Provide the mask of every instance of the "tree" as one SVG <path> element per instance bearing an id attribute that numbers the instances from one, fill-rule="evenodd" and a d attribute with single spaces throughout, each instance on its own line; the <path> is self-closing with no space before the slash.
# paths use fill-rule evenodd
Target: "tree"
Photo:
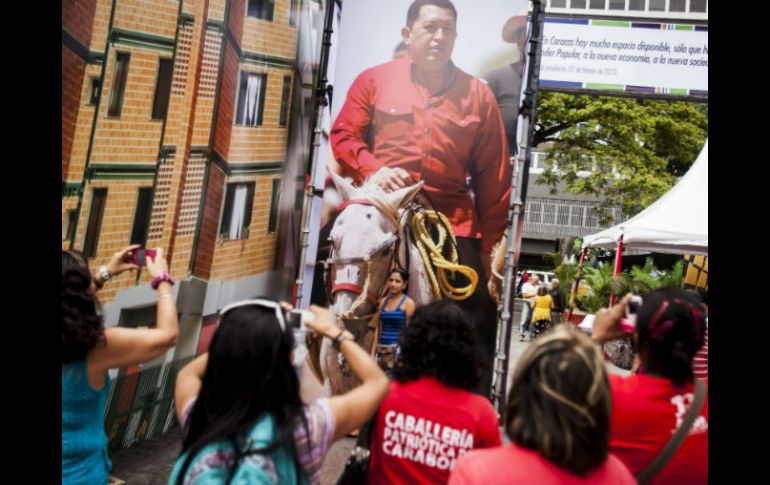
<path id="1" fill-rule="evenodd" d="M 543 92 L 538 97 L 538 120 L 535 130 L 534 145 L 552 141 L 552 147 L 548 151 L 548 165 L 535 183 L 551 186 L 551 193 L 555 193 L 560 183 L 564 183 L 564 189 L 572 193 L 590 195 L 603 199 L 603 203 L 594 211 L 600 221 L 606 224 L 610 219 L 609 209 L 619 204 L 626 218 L 635 215 L 667 192 L 688 169 L 699 153 L 707 137 L 708 109 L 706 104 L 670 101 Z M 579 172 L 587 172 L 584 177 Z"/>

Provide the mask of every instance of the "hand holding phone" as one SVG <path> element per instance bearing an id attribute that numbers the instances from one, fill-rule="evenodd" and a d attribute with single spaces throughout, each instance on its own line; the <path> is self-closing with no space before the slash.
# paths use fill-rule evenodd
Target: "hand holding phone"
<path id="1" fill-rule="evenodd" d="M 151 258 L 154 262 L 156 255 L 156 250 L 149 250 L 142 248 L 140 248 L 133 251 L 131 258 L 131 262 L 142 268 L 146 266 L 146 258 Z"/>
<path id="2" fill-rule="evenodd" d="M 288 321 L 290 328 L 309 332 L 312 331 L 306 327 L 306 322 L 315 320 L 315 315 L 311 311 L 307 310 L 292 310 L 288 315 Z"/>
<path id="3" fill-rule="evenodd" d="M 626 307 L 625 317 L 620 320 L 620 325 L 624 332 L 629 333 L 634 333 L 638 311 L 642 304 L 642 298 L 637 295 L 633 295 Z"/>

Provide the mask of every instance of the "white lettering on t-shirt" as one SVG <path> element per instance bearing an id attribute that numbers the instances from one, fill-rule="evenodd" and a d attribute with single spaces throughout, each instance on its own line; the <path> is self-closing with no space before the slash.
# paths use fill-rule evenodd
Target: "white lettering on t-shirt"
<path id="1" fill-rule="evenodd" d="M 442 470 L 453 469 L 457 457 L 473 448 L 474 440 L 473 434 L 468 429 L 457 429 L 410 415 L 390 410 L 385 414 L 382 451 L 387 455 L 404 459 Z"/>
<path id="2" fill-rule="evenodd" d="M 672 435 L 679 427 L 683 422 L 685 415 L 691 404 L 694 397 L 693 393 L 686 393 L 684 394 L 676 395 L 669 400 L 676 408 L 676 426 L 672 431 Z M 688 435 L 700 434 L 708 431 L 708 423 L 705 417 L 701 415 L 695 419 Z"/>

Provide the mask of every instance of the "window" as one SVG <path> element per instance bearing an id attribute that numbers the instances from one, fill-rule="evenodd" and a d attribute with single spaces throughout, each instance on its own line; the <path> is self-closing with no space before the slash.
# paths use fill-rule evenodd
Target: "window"
<path id="1" fill-rule="evenodd" d="M 124 94 L 128 71 L 128 67 L 130 58 L 130 54 L 126 53 L 117 53 L 115 68 L 113 74 L 108 113 L 109 116 L 119 117 L 121 114 Z"/>
<path id="2" fill-rule="evenodd" d="M 288 112 L 289 104 L 289 100 L 291 80 L 291 76 L 285 76 L 283 79 L 283 87 L 280 112 L 279 126 L 284 127 L 287 125 Z"/>
<path id="3" fill-rule="evenodd" d="M 646 10 L 645 9 L 645 0 L 629 0 L 629 10 L 642 11 Z"/>
<path id="4" fill-rule="evenodd" d="M 665 10 L 665 6 L 666 0 L 649 0 L 649 10 L 652 11 L 663 11 Z"/>
<path id="5" fill-rule="evenodd" d="M 609 9 L 612 10 L 625 10 L 625 0 L 609 0 Z"/>
<path id="6" fill-rule="evenodd" d="M 138 194 L 135 215 L 129 244 L 145 244 L 151 211 L 152 187 L 138 189 Z"/>
<path id="7" fill-rule="evenodd" d="M 690 0 L 690 12 L 700 12 L 705 13 L 707 8 L 707 0 Z"/>
<path id="8" fill-rule="evenodd" d="M 573 205 L 571 209 L 571 225 L 575 227 L 583 227 L 583 222 L 584 208 L 581 206 L 575 206 Z"/>
<path id="9" fill-rule="evenodd" d="M 263 116 L 266 85 L 266 74 L 258 74 L 242 72 L 239 87 L 239 94 L 236 117 L 236 124 L 248 126 L 261 126 Z"/>
<path id="10" fill-rule="evenodd" d="M 296 26 L 297 24 L 298 10 L 298 0 L 291 0 L 290 14 L 289 18 L 289 22 L 291 26 Z"/>
<path id="11" fill-rule="evenodd" d="M 566 0 L 551 0 L 549 6 L 553 8 L 565 8 L 566 6 Z"/>
<path id="12" fill-rule="evenodd" d="M 604 0 L 590 0 L 589 4 L 589 8 L 592 9 L 597 9 L 604 10 L 606 1 Z"/>
<path id="13" fill-rule="evenodd" d="M 169 59 L 160 59 L 159 63 L 152 114 L 152 119 L 165 119 L 168 107 L 169 98 L 173 71 L 173 62 Z"/>
<path id="14" fill-rule="evenodd" d="M 571 8 L 576 9 L 585 9 L 586 7 L 586 0 L 571 0 Z"/>
<path id="15" fill-rule="evenodd" d="M 268 233 L 273 233 L 276 231 L 277 223 L 277 218 L 278 208 L 280 189 L 280 179 L 273 179 L 272 184 L 271 204 L 270 209 L 268 225 Z"/>
<path id="16" fill-rule="evenodd" d="M 73 234 L 75 226 L 77 212 L 74 208 L 66 211 L 65 220 L 62 226 L 62 241 L 70 240 Z"/>
<path id="17" fill-rule="evenodd" d="M 255 185 L 252 181 L 251 183 L 233 183 L 227 184 L 226 194 L 221 226 L 219 232 L 221 237 L 226 240 L 230 240 L 247 239 L 249 235 L 249 229 L 253 204 L 254 190 Z"/>
<path id="18" fill-rule="evenodd" d="M 93 188 L 91 206 L 88 221 L 83 249 L 83 254 L 90 259 L 96 255 L 103 214 L 107 195 L 107 188 Z"/>
<path id="19" fill-rule="evenodd" d="M 274 6 L 275 0 L 248 0 L 247 9 L 247 16 L 251 17 L 255 17 L 263 20 L 272 21 L 273 17 Z"/>
<path id="20" fill-rule="evenodd" d="M 91 78 L 90 81 L 88 100 L 88 105 L 95 105 L 97 101 L 101 84 L 101 80 L 98 78 Z"/>
<path id="21" fill-rule="evenodd" d="M 686 0 L 669 0 L 669 11 L 672 12 L 685 12 L 686 10 Z"/>

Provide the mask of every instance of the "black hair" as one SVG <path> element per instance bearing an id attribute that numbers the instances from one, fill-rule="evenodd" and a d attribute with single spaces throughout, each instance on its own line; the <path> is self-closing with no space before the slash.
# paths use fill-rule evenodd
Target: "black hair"
<path id="1" fill-rule="evenodd" d="M 705 327 L 705 317 L 704 308 L 698 298 L 681 289 L 667 288 L 652 292 L 644 296 L 642 305 L 639 311 L 636 326 L 637 344 L 643 368 L 649 373 L 656 374 L 669 379 L 677 386 L 682 386 L 694 379 L 692 365 L 693 357 L 704 343 Z"/>
<path id="2" fill-rule="evenodd" d="M 457 22 L 457 11 L 451 0 L 415 0 L 410 6 L 407 13 L 406 26 L 410 28 L 419 16 L 422 7 L 431 5 L 450 10 L 453 16 L 456 25 Z"/>
<path id="3" fill-rule="evenodd" d="M 541 284 L 538 285 L 537 295 L 539 296 L 543 296 L 548 294 L 548 291 L 545 285 Z"/>
<path id="4" fill-rule="evenodd" d="M 91 289 L 93 277 L 89 269 L 87 261 L 79 251 L 62 251 L 62 362 L 66 363 L 85 359 L 90 349 L 98 342 L 104 339 L 104 333 L 103 320 L 99 312 L 100 306 L 97 298 Z"/>
<path id="5" fill-rule="evenodd" d="M 406 285 L 408 283 L 409 275 L 407 271 L 401 268 L 395 268 L 388 272 L 388 277 L 394 273 L 396 273 L 400 275 Z"/>
<path id="6" fill-rule="evenodd" d="M 610 426 L 612 398 L 604 362 L 597 346 L 586 336 L 569 325 L 560 325 L 538 339 L 526 349 L 518 361 L 512 380 L 506 411 L 506 432 L 511 441 L 522 447 L 533 450 L 552 463 L 576 475 L 583 476 L 606 461 L 609 450 Z"/>
<path id="7" fill-rule="evenodd" d="M 470 319 L 457 304 L 447 300 L 440 300 L 417 308 L 403 332 L 401 339 L 401 354 L 394 370 L 394 378 L 401 383 L 413 381 L 423 376 L 432 376 L 444 385 L 474 392 L 478 389 L 481 377 L 481 358 L 478 340 Z"/>
<path id="8" fill-rule="evenodd" d="M 231 466 L 227 483 L 232 479 L 242 458 L 253 453 L 268 454 L 280 448 L 288 449 L 293 459 L 298 481 L 304 473 L 299 461 L 294 436 L 296 426 L 302 424 L 309 435 L 300 394 L 299 380 L 290 358 L 295 342 L 292 329 L 281 329 L 273 309 L 252 305 L 232 309 L 223 315 L 210 344 L 208 361 L 201 388 L 187 422 L 188 429 L 183 441 L 182 453 L 189 453 L 178 475 L 177 483 L 181 483 L 191 462 L 204 447 L 215 442 L 230 442 L 236 451 L 236 462 Z M 273 416 L 276 431 L 273 444 L 265 448 L 241 453 L 244 435 L 265 415 Z"/>

